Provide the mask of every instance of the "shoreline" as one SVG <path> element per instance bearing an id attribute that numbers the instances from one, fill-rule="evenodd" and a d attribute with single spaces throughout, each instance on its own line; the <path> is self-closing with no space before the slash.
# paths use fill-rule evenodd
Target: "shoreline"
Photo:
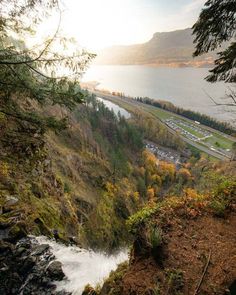
<path id="1" fill-rule="evenodd" d="M 141 108 L 140 110 L 149 113 L 153 116 L 169 129 L 170 133 L 176 134 L 176 132 L 167 125 L 164 120 L 153 114 L 154 110 L 159 108 L 149 105 L 144 104 L 134 100 L 130 97 L 122 96 L 115 96 L 109 93 L 100 92 L 96 90 L 96 91 L 89 90 L 90 92 L 116 104 L 123 108 L 129 112 L 130 112 L 132 107 Z M 200 151 L 207 153 L 207 154 L 222 160 L 230 159 L 230 155 L 223 154 L 221 152 L 197 142 L 191 140 L 179 134 L 180 138 L 188 144 L 196 148 Z M 202 124 L 201 125 L 202 128 L 211 131 L 215 135 L 221 136 L 233 142 L 236 142 L 236 138 L 228 135 L 212 128 Z M 168 111 L 162 110 L 163 111 L 170 114 L 180 118 L 193 124 L 194 121 Z"/>
<path id="2" fill-rule="evenodd" d="M 97 81 L 89 81 L 87 82 L 82 82 L 80 83 L 82 88 L 89 91 L 100 93 L 106 95 L 110 95 L 116 97 L 130 99 L 135 100 L 136 97 L 130 96 L 132 95 L 127 95 L 123 92 L 115 91 L 110 90 L 101 88 L 102 89 L 97 88 L 101 83 Z M 173 105 L 174 107 L 182 109 L 186 111 L 191 111 L 195 113 L 198 113 L 202 115 L 205 115 L 212 119 L 221 123 L 225 123 L 230 125 L 234 130 L 235 128 L 235 134 L 236 132 L 236 125 L 230 124 L 229 119 L 227 120 L 220 120 L 211 115 L 206 114 L 199 111 L 186 108 L 177 105 L 169 100 L 163 99 L 155 99 L 147 97 L 140 97 L 143 98 L 147 98 L 157 102 L 161 102 Z M 164 111 L 169 112 L 181 117 L 185 119 L 186 120 L 195 121 L 181 115 L 176 114 L 176 113 L 169 110 Z M 216 129 L 215 129 L 203 124 L 205 127 L 210 129 L 211 130 L 220 132 L 227 136 L 227 134 Z M 231 136 L 231 137 L 235 138 L 232 136 Z"/>
<path id="3" fill-rule="evenodd" d="M 121 64 L 117 63 L 95 63 L 91 65 L 93 66 L 142 66 L 146 67 L 163 68 L 206 68 L 206 69 L 213 68 L 214 64 L 211 62 L 193 62 L 189 61 L 187 62 L 180 62 L 162 63 L 135 63 L 137 64 L 129 63 L 125 63 Z"/>

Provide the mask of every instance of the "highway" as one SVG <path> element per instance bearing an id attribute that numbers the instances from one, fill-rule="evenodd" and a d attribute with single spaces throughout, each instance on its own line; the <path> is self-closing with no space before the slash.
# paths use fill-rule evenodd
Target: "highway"
<path id="1" fill-rule="evenodd" d="M 138 102 L 128 97 L 122 97 L 116 96 L 109 94 L 104 94 L 103 92 L 95 91 L 89 91 L 92 93 L 96 95 L 97 96 L 110 101 L 122 107 L 128 111 L 130 111 L 131 110 L 127 110 L 124 104 L 128 104 L 129 106 L 134 107 L 141 108 L 142 110 L 148 112 L 149 115 L 151 115 L 155 118 L 159 120 L 171 133 L 176 135 L 176 132 L 168 126 L 159 118 L 158 118 L 150 112 L 149 113 L 147 109 L 156 109 L 156 107 Z M 214 151 L 187 138 L 179 134 L 180 138 L 185 142 L 190 145 L 205 153 L 214 157 L 220 160 L 228 160 L 231 158 L 229 157 L 220 153 L 216 151 Z M 214 132 L 218 133 L 234 141 L 236 141 L 236 139 L 230 136 L 226 136 L 226 135 L 214 129 Z M 204 128 L 210 131 L 213 131 L 213 129 L 203 125 L 200 125 Z M 177 116 L 186 120 L 186 118 L 178 115 Z M 192 123 L 194 122 L 188 119 L 187 120 Z M 171 112 L 167 112 L 170 113 L 171 115 Z"/>

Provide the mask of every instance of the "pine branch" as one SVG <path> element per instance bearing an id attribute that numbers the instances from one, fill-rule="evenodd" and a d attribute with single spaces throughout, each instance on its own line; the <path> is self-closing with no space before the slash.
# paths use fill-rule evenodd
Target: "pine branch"
<path id="1" fill-rule="evenodd" d="M 38 61 L 44 54 L 50 46 L 55 39 L 58 34 L 60 28 L 61 20 L 61 12 L 60 10 L 60 15 L 59 20 L 56 31 L 55 32 L 53 36 L 48 41 L 46 45 L 39 55 L 35 58 L 29 60 L 21 61 L 1 61 L 0 59 L 0 64 L 5 65 L 19 65 L 33 63 Z"/>
<path id="2" fill-rule="evenodd" d="M 236 4 L 235 0 L 221 1 L 223 0 L 208 0 L 205 4 L 204 8 L 200 14 L 198 21 L 194 24 L 193 29 L 193 33 L 195 36 L 194 43 L 196 43 L 196 49 L 193 55 L 198 56 L 204 53 L 214 50 L 222 44 L 222 42 L 228 41 L 232 38 L 235 37 L 236 23 L 235 15 L 236 11 Z"/>

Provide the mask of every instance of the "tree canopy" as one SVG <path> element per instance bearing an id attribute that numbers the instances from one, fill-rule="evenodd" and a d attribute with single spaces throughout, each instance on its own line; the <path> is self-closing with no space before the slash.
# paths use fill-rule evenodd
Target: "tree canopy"
<path id="1" fill-rule="evenodd" d="M 236 0 L 208 0 L 205 5 L 200 15 L 198 20 L 193 27 L 193 33 L 195 36 L 196 49 L 193 55 L 197 56 L 214 50 L 221 46 L 225 42 L 230 45 L 224 50 L 218 53 L 219 57 L 215 61 L 215 67 L 210 71 L 210 75 L 206 79 L 210 82 L 223 81 L 231 83 L 236 82 L 236 44 L 235 40 L 236 34 Z"/>

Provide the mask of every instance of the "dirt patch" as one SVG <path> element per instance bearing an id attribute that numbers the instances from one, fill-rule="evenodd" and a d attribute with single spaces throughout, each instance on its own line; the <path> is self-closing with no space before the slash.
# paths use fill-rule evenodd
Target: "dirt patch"
<path id="1" fill-rule="evenodd" d="M 210 255 L 210 261 L 208 266 L 198 293 L 202 295 L 209 294 L 218 294 L 216 295 L 231 294 L 226 290 L 234 283 L 236 276 L 236 236 L 235 232 L 236 226 L 236 213 L 231 213 L 226 220 L 209 216 L 201 216 L 196 219 L 192 220 L 177 217 L 170 221 L 168 232 L 166 232 L 164 238 L 165 240 L 164 249 L 166 256 L 161 265 L 156 262 L 152 256 L 134 257 L 128 270 L 123 278 L 123 295 L 160 294 L 167 294 L 171 295 L 178 294 L 194 294 Z M 173 280 L 179 280 L 177 288 L 173 285 L 177 282 Z"/>

